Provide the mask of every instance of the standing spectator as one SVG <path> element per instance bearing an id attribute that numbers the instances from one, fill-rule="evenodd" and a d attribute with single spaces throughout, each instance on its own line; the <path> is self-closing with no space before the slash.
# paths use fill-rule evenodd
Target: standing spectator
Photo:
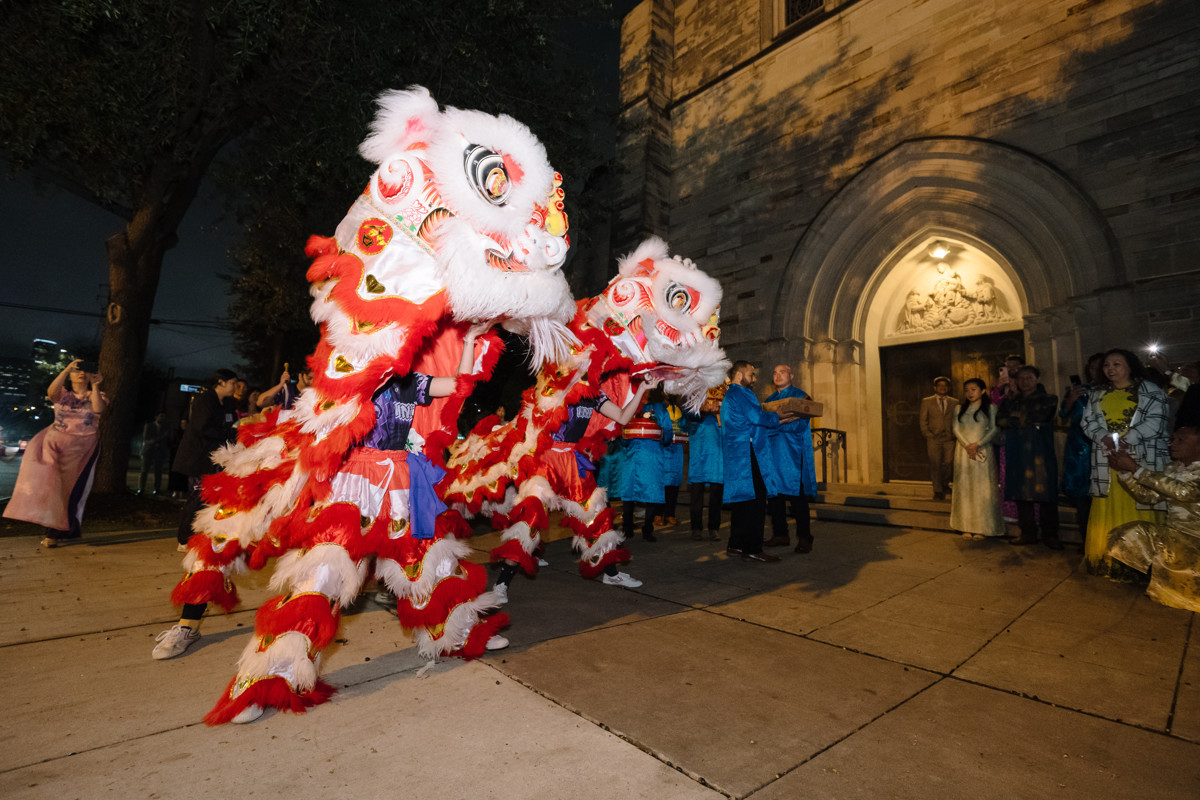
<path id="1" fill-rule="evenodd" d="M 166 424 L 166 412 L 159 412 L 154 419 L 144 425 L 141 449 L 141 466 L 139 476 L 139 494 L 144 493 L 149 470 L 154 469 L 154 494 L 159 495 L 161 491 L 161 481 L 163 472 L 167 466 L 170 453 L 169 437 L 170 432 Z"/>
<path id="2" fill-rule="evenodd" d="M 655 517 L 660 515 L 665 502 L 665 472 L 668 447 L 672 441 L 673 431 L 670 419 L 662 403 L 646 404 L 639 416 L 653 419 L 661 432 L 658 439 L 632 438 L 626 440 L 622 477 L 621 494 L 623 510 L 623 531 L 626 538 L 632 538 L 636 506 L 639 502 L 645 504 L 645 513 L 642 530 L 642 539 L 648 542 L 656 541 L 653 531 Z"/>
<path id="3" fill-rule="evenodd" d="M 200 486 L 203 477 L 218 471 L 211 458 L 212 451 L 234 439 L 235 433 L 236 410 L 228 401 L 232 396 L 237 380 L 235 373 L 226 369 L 218 369 L 207 381 L 208 387 L 194 398 L 187 425 L 173 463 L 173 470 L 188 477 L 188 496 L 181 514 L 177 535 L 178 547 L 185 551 L 187 542 L 192 534 L 192 523 L 202 504 Z"/>
<path id="4" fill-rule="evenodd" d="M 770 434 L 774 461 L 779 474 L 781 491 L 767 502 L 772 525 L 772 538 L 766 542 L 766 546 L 786 546 L 790 544 L 788 529 L 788 506 L 796 525 L 797 541 L 795 553 L 809 553 L 812 549 L 813 541 L 808 500 L 816 497 L 815 467 L 810 422 L 805 418 L 799 418 L 781 426 Z M 766 398 L 767 402 L 788 398 L 805 399 L 808 394 L 793 385 L 793 372 L 787 364 L 780 364 L 774 368 L 772 380 L 777 390 Z"/>
<path id="5" fill-rule="evenodd" d="M 11 500 L 5 508 L 3 516 L 39 524 L 47 529 L 41 544 L 47 548 L 57 547 L 62 541 L 80 537 L 84 507 L 91 488 L 98 452 L 98 425 L 100 416 L 107 406 L 107 398 L 99 389 L 101 375 L 85 373 L 80 367 L 81 359 L 75 359 L 51 382 L 46 396 L 54 405 L 54 423 L 34 436 L 26 447 Z"/>
<path id="6" fill-rule="evenodd" d="M 935 393 L 922 399 L 919 416 L 921 432 L 926 441 L 934 500 L 944 500 L 952 476 L 955 441 L 952 428 L 954 414 L 959 401 L 949 395 L 950 379 L 939 375 L 933 383 Z"/>
<path id="7" fill-rule="evenodd" d="M 1025 364 L 1025 358 L 1019 354 L 1008 354 L 999 368 L 997 384 L 991 388 L 990 397 L 992 404 L 998 408 L 1004 399 L 1014 397 L 1018 394 L 1016 384 L 1016 374 L 1018 369 Z M 1005 484 L 1006 468 L 1006 458 L 1004 444 L 1004 436 L 999 436 L 996 441 L 998 476 L 999 487 L 1003 488 Z M 1003 500 L 1001 506 L 1003 520 L 1007 522 L 1017 522 L 1017 510 L 1016 503 L 1010 500 Z"/>
<path id="8" fill-rule="evenodd" d="M 731 508 L 731 531 L 726 554 L 741 556 L 743 560 L 771 563 L 779 561 L 779 557 L 762 552 L 766 502 L 768 497 L 778 493 L 777 474 L 773 464 L 768 432 L 794 417 L 764 411 L 753 389 L 757 379 L 757 368 L 748 361 L 734 362 L 732 369 L 732 382 L 721 406 L 720 416 L 724 437 L 724 498 Z"/>
<path id="9" fill-rule="evenodd" d="M 259 398 L 259 407 L 280 406 L 285 409 L 291 409 L 299 397 L 301 392 L 311 384 L 313 379 L 313 373 L 310 367 L 305 366 L 297 373 L 297 383 L 294 385 L 290 383 L 291 377 L 286 364 L 278 384 L 262 392 Z"/>
<path id="10" fill-rule="evenodd" d="M 687 435 L 683 412 L 674 399 L 666 395 L 661 389 L 657 389 L 652 396 L 648 396 L 647 410 L 652 410 L 656 417 L 660 417 L 659 410 L 670 421 L 671 437 L 663 452 L 664 498 L 663 505 L 655 511 L 654 525 L 658 526 L 677 524 L 676 512 L 680 488 L 683 482 L 684 445 Z"/>
<path id="11" fill-rule="evenodd" d="M 1038 543 L 1038 529 L 1040 524 L 1042 541 L 1051 549 L 1061 550 L 1063 546 L 1058 536 L 1058 485 L 1057 464 L 1054 443 L 1054 420 L 1057 408 L 1057 397 L 1047 393 L 1039 381 L 1040 371 L 1031 364 L 1019 368 L 1016 374 L 1018 395 L 1002 400 L 997 416 L 997 426 L 1004 431 L 1007 468 L 1005 483 L 1005 497 L 1016 502 L 1020 536 L 1011 543 L 1015 545 L 1030 545 Z"/>
<path id="12" fill-rule="evenodd" d="M 1005 526 L 1001 514 L 996 468 L 996 456 L 992 443 L 999 433 L 996 423 L 997 408 L 991 403 L 985 382 L 978 378 L 971 378 L 963 384 L 964 401 L 959 407 L 953 421 L 953 432 L 957 442 L 954 465 L 954 491 L 951 501 L 950 523 L 952 528 L 961 532 L 964 538 L 980 539 L 1005 536 Z"/>
<path id="13" fill-rule="evenodd" d="M 1082 430 L 1082 417 L 1087 404 L 1088 393 L 1096 383 L 1104 357 L 1104 353 L 1097 353 L 1089 357 L 1081 380 L 1068 386 L 1059 409 L 1059 417 L 1067 422 L 1068 430 L 1064 449 L 1061 479 L 1061 492 L 1075 506 L 1077 523 L 1081 537 L 1085 537 L 1091 503 L 1092 444 Z"/>
<path id="14" fill-rule="evenodd" d="M 726 387 L 722 386 L 719 397 L 711 390 L 701 406 L 699 415 L 688 415 L 689 451 L 688 481 L 690 497 L 689 519 L 692 539 L 702 540 L 704 526 L 703 513 L 705 492 L 708 491 L 708 538 L 712 541 L 718 541 L 721 522 L 724 478 L 723 459 L 723 435 L 719 417 L 721 401 Z"/>
<path id="15" fill-rule="evenodd" d="M 1162 515 L 1152 507 L 1141 506 L 1119 481 L 1112 480 L 1107 456 L 1113 451 L 1126 451 L 1138 465 L 1152 471 L 1161 471 L 1167 463 L 1168 451 L 1166 431 L 1167 407 L 1164 394 L 1160 388 L 1145 379 L 1141 362 L 1131 351 L 1117 348 L 1106 352 L 1102 366 L 1103 380 L 1090 394 L 1082 420 L 1083 431 L 1092 443 L 1091 493 L 1093 498 L 1085 542 L 1084 553 L 1087 569 L 1092 574 L 1126 578 L 1127 573 L 1107 556 L 1109 533 L 1114 527 L 1139 520 L 1157 525 Z"/>

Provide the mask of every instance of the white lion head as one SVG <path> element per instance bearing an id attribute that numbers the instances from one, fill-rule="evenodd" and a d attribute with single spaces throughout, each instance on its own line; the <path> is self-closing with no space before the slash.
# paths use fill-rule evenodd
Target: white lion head
<path id="1" fill-rule="evenodd" d="M 419 303 L 445 287 L 452 315 L 459 320 L 498 321 L 529 336 L 538 358 L 561 355 L 571 338 L 565 327 L 575 308 L 561 268 L 569 247 L 560 176 L 549 166 L 544 148 L 528 128 L 509 117 L 451 108 L 442 111 L 425 88 L 415 87 L 386 93 L 379 98 L 379 111 L 359 152 L 378 166 L 367 187 L 337 229 L 338 246 L 365 261 L 360 292 L 364 300 L 400 296 Z"/>
<path id="2" fill-rule="evenodd" d="M 719 307 L 722 295 L 720 284 L 716 280 L 699 270 L 691 260 L 670 255 L 665 241 L 652 237 L 619 261 L 619 274 L 587 309 L 588 319 L 595 326 L 604 329 L 623 352 L 637 363 L 653 362 L 673 368 L 662 372 L 666 391 L 684 396 L 689 406 L 698 408 L 708 388 L 722 383 L 729 364 L 719 344 Z"/>

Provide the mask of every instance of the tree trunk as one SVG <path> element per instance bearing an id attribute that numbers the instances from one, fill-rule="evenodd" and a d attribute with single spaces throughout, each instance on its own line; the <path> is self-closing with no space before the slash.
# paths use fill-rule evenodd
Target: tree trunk
<path id="1" fill-rule="evenodd" d="M 131 443 L 137 421 L 135 417 L 140 382 L 145 359 L 150 321 L 165 249 L 160 244 L 165 238 L 162 231 L 146 230 L 155 224 L 143 222 L 142 215 L 136 215 L 124 231 L 111 237 L 107 243 L 109 266 L 110 290 L 98 368 L 103 378 L 101 387 L 108 397 L 108 408 L 101 418 L 99 433 L 100 449 L 94 490 L 98 493 L 118 493 L 126 490 Z M 130 245 L 130 239 L 156 243 L 139 249 Z"/>

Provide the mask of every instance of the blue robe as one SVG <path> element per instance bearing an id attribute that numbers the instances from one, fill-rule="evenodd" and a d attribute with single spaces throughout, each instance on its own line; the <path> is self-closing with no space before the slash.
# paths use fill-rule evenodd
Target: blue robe
<path id="1" fill-rule="evenodd" d="M 625 457 L 622 471 L 621 498 L 624 502 L 655 504 L 665 504 L 666 466 L 669 446 L 673 438 L 671 420 L 662 404 L 651 404 L 645 409 L 653 412 L 656 422 L 664 432 L 661 440 L 643 439 L 625 439 Z"/>
<path id="2" fill-rule="evenodd" d="M 607 453 L 598 466 L 596 476 L 597 484 L 607 490 L 609 499 L 620 499 L 626 452 L 624 439 L 615 439 L 610 442 Z"/>
<path id="3" fill-rule="evenodd" d="M 723 454 L 723 436 L 718 416 L 711 413 L 704 413 L 699 416 L 689 414 L 687 418 L 687 429 L 689 433 L 689 483 L 724 483 Z"/>
<path id="4" fill-rule="evenodd" d="M 664 428 L 670 428 L 672 433 L 663 455 L 664 482 L 666 486 L 680 486 L 683 482 L 683 471 L 684 449 L 683 444 L 674 441 L 674 432 L 684 430 L 682 412 L 677 419 L 671 415 L 670 410 L 664 403 L 650 403 L 645 406 L 643 411 L 651 411 L 661 426 L 663 418 L 667 420 L 669 424 Z"/>
<path id="5" fill-rule="evenodd" d="M 753 500 L 755 496 L 751 460 L 751 450 L 756 458 L 769 497 L 779 494 L 778 473 L 774 467 L 768 432 L 779 427 L 778 414 L 764 411 L 753 391 L 737 384 L 732 384 L 722 403 L 720 415 L 724 438 L 724 502 L 731 503 Z"/>
<path id="6" fill-rule="evenodd" d="M 769 434 L 783 495 L 802 495 L 809 498 L 815 498 L 817 493 L 814 457 L 809 419 L 801 419 L 781 425 Z M 808 395 L 793 385 L 767 396 L 766 402 L 789 398 L 805 399 Z"/>

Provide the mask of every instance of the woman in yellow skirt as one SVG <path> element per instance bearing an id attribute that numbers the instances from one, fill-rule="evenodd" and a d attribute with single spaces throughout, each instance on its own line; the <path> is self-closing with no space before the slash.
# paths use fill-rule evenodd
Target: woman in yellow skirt
<path id="1" fill-rule="evenodd" d="M 1106 556 L 1109 531 L 1121 524 L 1141 520 L 1157 523 L 1162 522 L 1163 512 L 1159 507 L 1141 506 L 1111 473 L 1107 461 L 1107 453 L 1117 450 L 1127 452 L 1139 465 L 1156 471 L 1164 468 L 1168 460 L 1167 409 L 1165 393 L 1157 386 L 1145 379 L 1142 364 L 1135 354 L 1127 350 L 1114 349 L 1106 352 L 1102 366 L 1103 381 L 1091 392 L 1082 420 L 1083 431 L 1092 442 L 1091 494 L 1094 498 L 1087 526 L 1084 549 L 1085 562 L 1089 573 L 1114 577 L 1124 577 L 1124 569 Z"/>

